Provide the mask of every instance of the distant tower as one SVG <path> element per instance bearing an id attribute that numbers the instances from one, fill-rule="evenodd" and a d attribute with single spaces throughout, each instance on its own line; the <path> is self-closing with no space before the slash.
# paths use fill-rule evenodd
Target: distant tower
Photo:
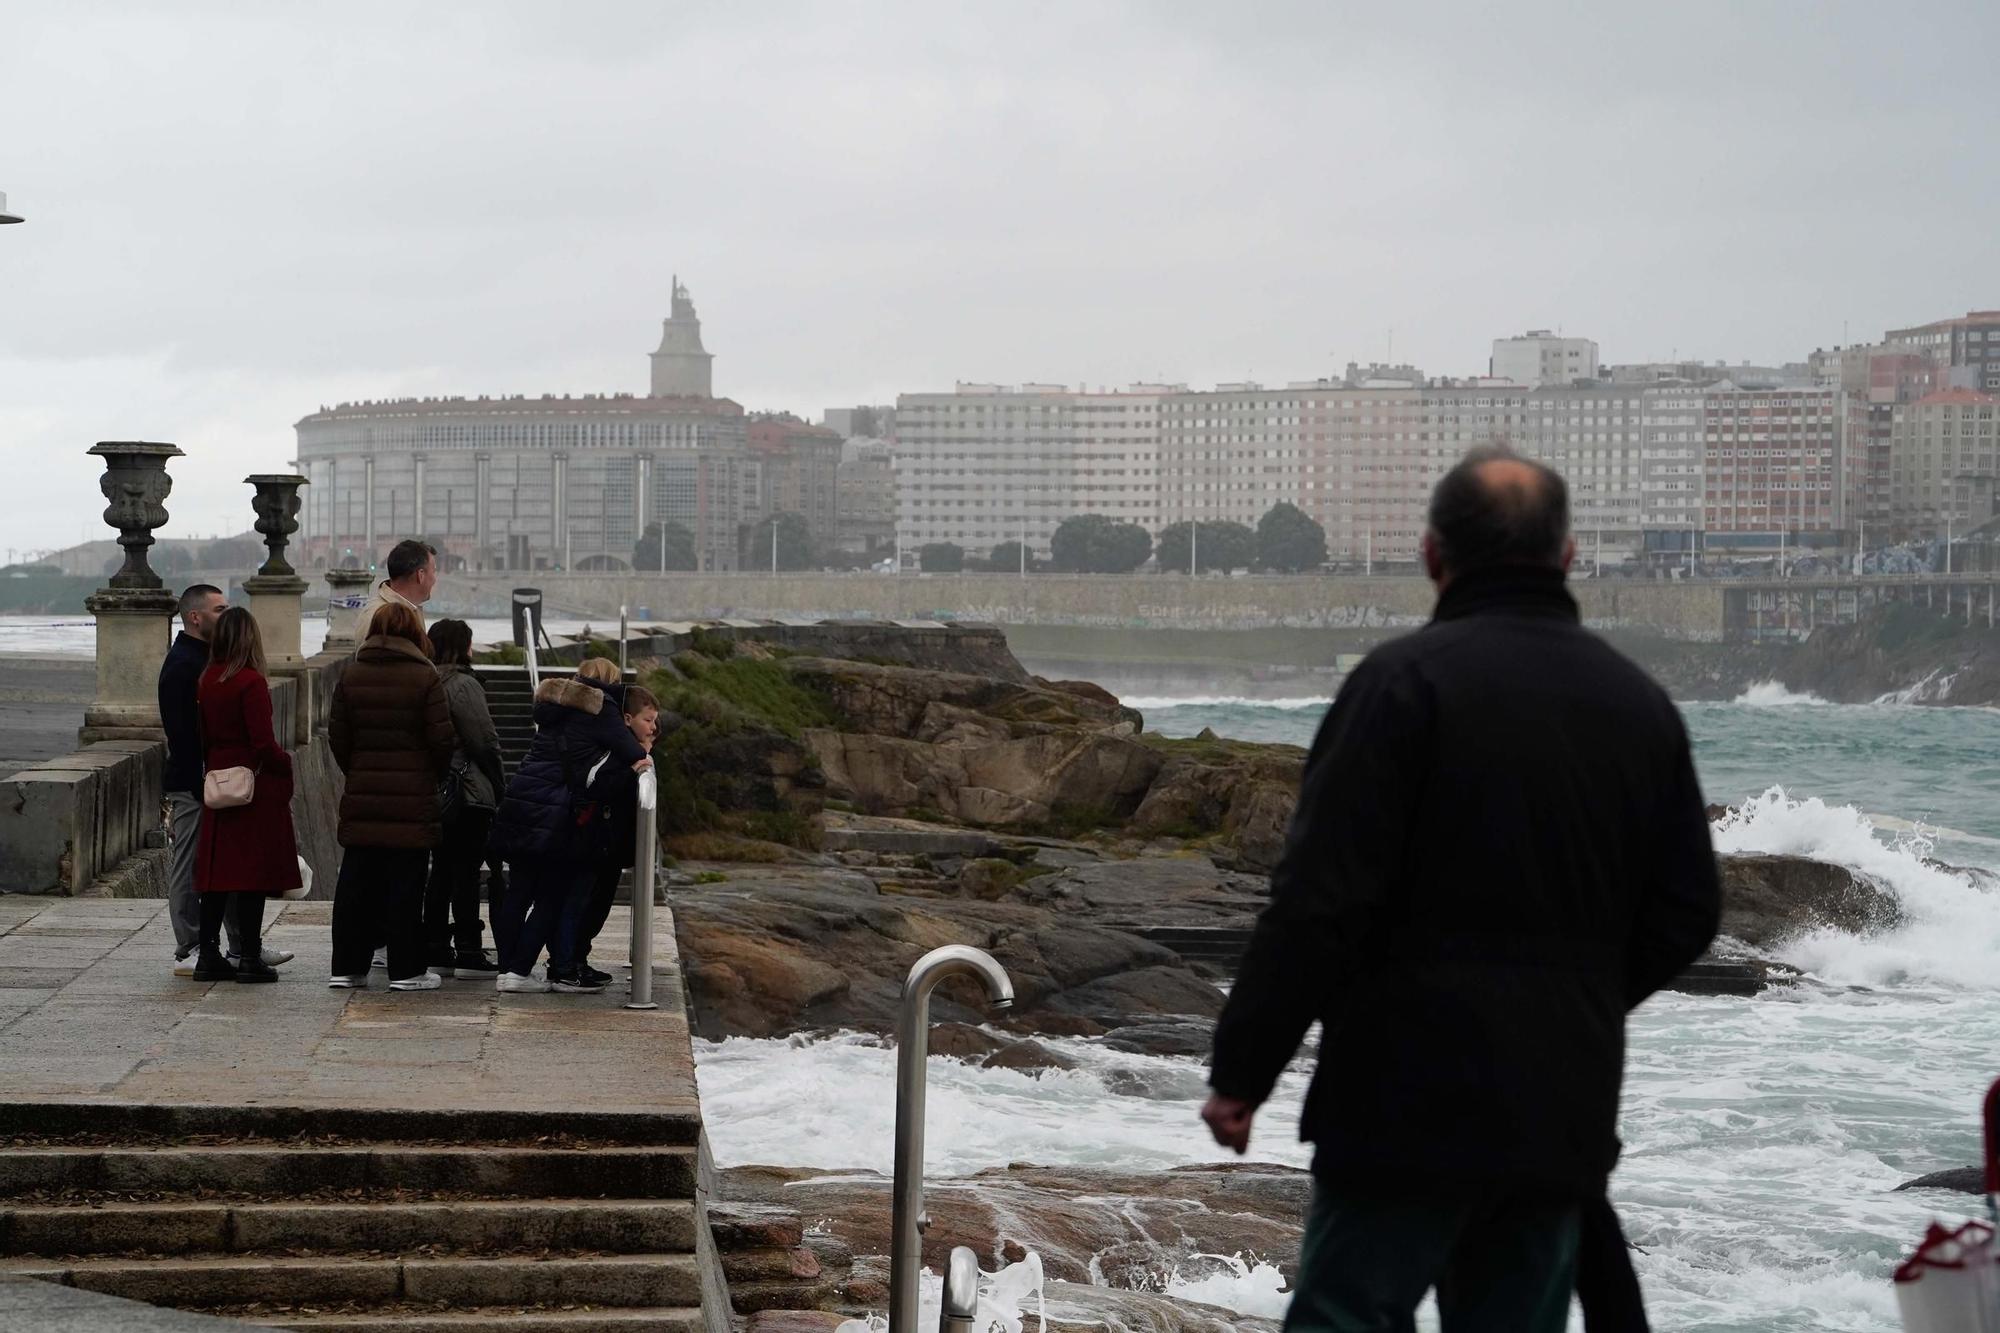
<path id="1" fill-rule="evenodd" d="M 651 394 L 655 397 L 712 397 L 712 355 L 703 349 L 700 332 L 700 323 L 687 289 L 679 283 L 676 275 L 673 280 L 671 317 L 663 322 L 663 334 L 658 350 L 651 354 Z"/>

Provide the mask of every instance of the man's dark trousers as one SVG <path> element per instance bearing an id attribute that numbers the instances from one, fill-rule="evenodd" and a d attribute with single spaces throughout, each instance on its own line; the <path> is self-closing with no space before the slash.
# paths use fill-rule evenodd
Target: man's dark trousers
<path id="1" fill-rule="evenodd" d="M 1316 1184 L 1301 1249 L 1293 1299 L 1285 1319 L 1286 1333 L 1408 1333 L 1415 1329 L 1414 1312 L 1427 1291 L 1436 1288 L 1443 1333 L 1561 1333 L 1567 1323 L 1575 1274 L 1579 1210 L 1575 1203 L 1470 1190 L 1442 1193 L 1431 1187 L 1376 1191 L 1338 1190 Z"/>

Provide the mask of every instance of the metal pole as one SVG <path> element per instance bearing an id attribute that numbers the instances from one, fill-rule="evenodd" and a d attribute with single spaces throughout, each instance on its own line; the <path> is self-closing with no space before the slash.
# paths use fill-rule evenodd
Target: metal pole
<path id="1" fill-rule="evenodd" d="M 629 620 L 628 607 L 622 604 L 619 609 L 620 621 L 618 662 L 621 680 L 628 670 L 628 655 L 627 642 L 629 638 Z"/>
<path id="2" fill-rule="evenodd" d="M 639 774 L 637 806 L 638 810 L 631 910 L 630 960 L 631 968 L 629 1009 L 654 1009 L 658 1007 L 652 1000 L 652 911 L 654 904 L 657 856 L 657 778 L 652 768 Z"/>
<path id="3" fill-rule="evenodd" d="M 979 1269 L 976 1253 L 968 1247 L 958 1246 L 952 1250 L 946 1271 L 940 1315 L 940 1333 L 972 1333 L 977 1314 Z"/>
<path id="4" fill-rule="evenodd" d="M 774 513 L 772 521 L 771 573 L 775 576 L 778 571 L 778 535 L 777 518 Z"/>
<path id="5" fill-rule="evenodd" d="M 947 977 L 961 975 L 979 977 L 994 1008 L 1011 1007 L 1014 994 L 1009 976 L 987 952 L 970 946 L 952 945 L 933 950 L 915 962 L 904 984 L 899 1018 L 889 1333 L 918 1333 L 922 1234 L 929 1225 L 923 1193 L 924 1127 L 929 994 Z"/>

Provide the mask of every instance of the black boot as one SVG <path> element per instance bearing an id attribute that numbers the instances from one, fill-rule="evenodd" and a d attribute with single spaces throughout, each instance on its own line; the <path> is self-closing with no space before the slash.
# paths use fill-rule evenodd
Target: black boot
<path id="1" fill-rule="evenodd" d="M 261 931 L 265 900 L 259 894 L 231 894 L 230 909 L 233 913 L 239 936 L 240 955 L 235 967 L 234 981 L 247 984 L 276 982 L 278 978 L 276 971 L 264 962 Z"/>
<path id="2" fill-rule="evenodd" d="M 223 956 L 214 940 L 204 940 L 202 945 L 192 978 L 200 982 L 219 982 L 241 980 L 238 969 L 230 964 Z"/>

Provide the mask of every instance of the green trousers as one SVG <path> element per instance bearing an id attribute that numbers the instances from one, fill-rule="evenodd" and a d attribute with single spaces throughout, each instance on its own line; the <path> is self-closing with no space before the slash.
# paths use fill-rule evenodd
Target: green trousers
<path id="1" fill-rule="evenodd" d="M 1429 1290 L 1436 1289 L 1443 1333 L 1561 1333 L 1565 1329 L 1575 1280 L 1579 1209 L 1576 1204 L 1469 1192 L 1435 1193 L 1422 1189 L 1397 1194 L 1336 1191 L 1316 1184 L 1304 1234 L 1292 1301 L 1283 1324 L 1287 1333 L 1413 1333 L 1415 1309 Z"/>

